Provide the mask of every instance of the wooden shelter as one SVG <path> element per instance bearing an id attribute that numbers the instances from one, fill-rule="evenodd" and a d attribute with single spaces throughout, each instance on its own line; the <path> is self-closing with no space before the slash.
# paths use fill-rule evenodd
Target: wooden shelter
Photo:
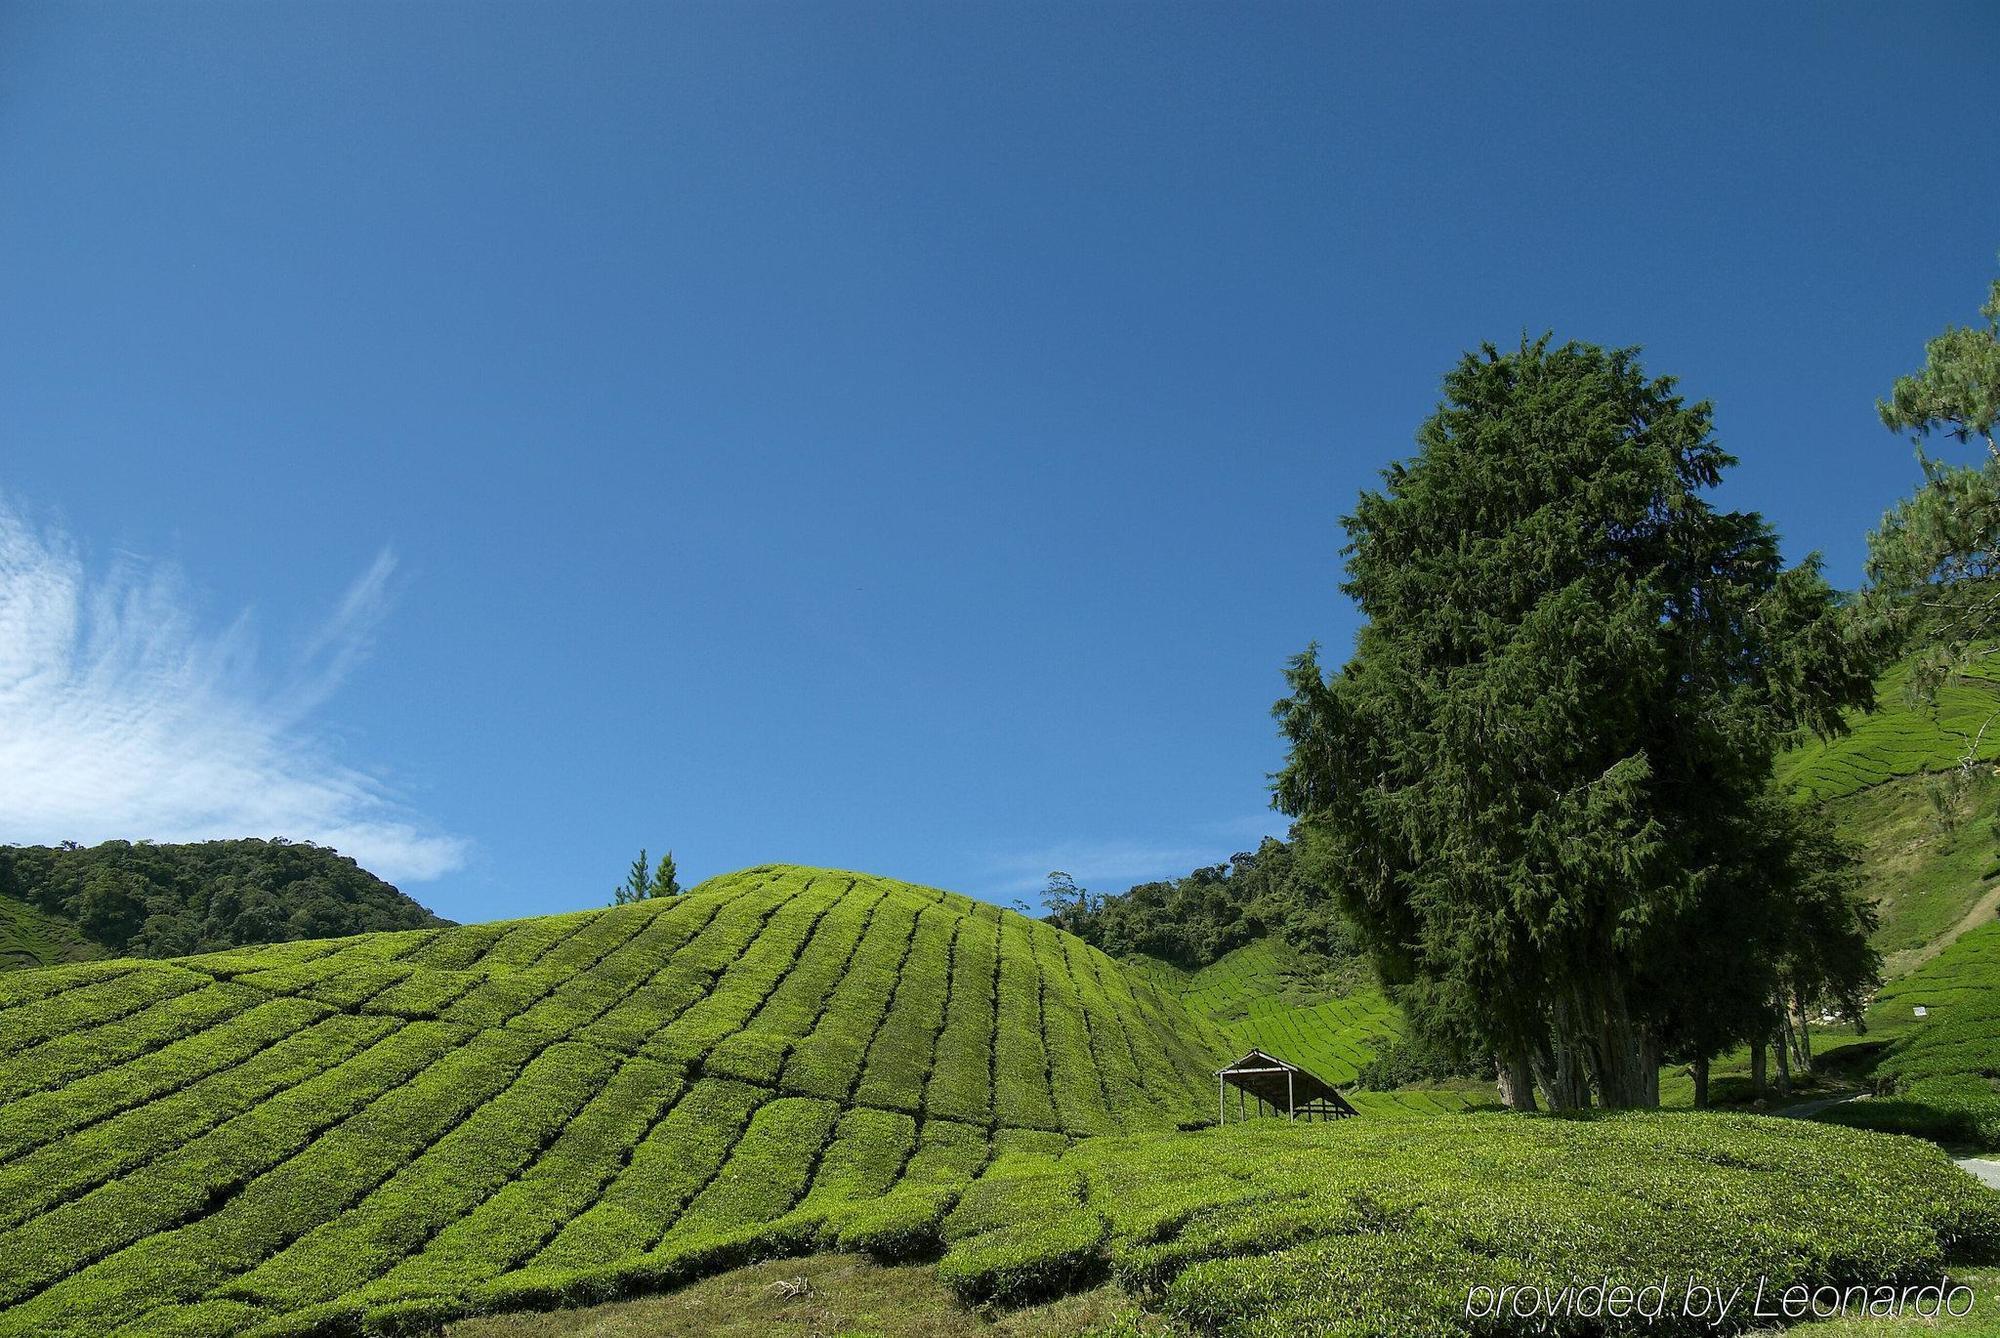
<path id="1" fill-rule="evenodd" d="M 1262 1115 L 1267 1105 L 1276 1113 L 1295 1119 L 1343 1119 L 1359 1114 L 1335 1088 L 1307 1070 L 1255 1049 L 1218 1072 L 1218 1124 L 1226 1122 L 1226 1087 L 1237 1088 L 1239 1118 L 1250 1118 L 1245 1106 L 1245 1095 L 1258 1101 L 1257 1115 Z"/>

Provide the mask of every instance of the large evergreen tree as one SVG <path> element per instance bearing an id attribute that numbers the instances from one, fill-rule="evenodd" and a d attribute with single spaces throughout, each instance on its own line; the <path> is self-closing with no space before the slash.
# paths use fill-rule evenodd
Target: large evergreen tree
<path id="1" fill-rule="evenodd" d="M 1634 353 L 1544 340 L 1504 354 L 1489 346 L 1453 369 L 1413 459 L 1393 465 L 1347 520 L 1348 592 L 1367 618 L 1350 662 L 1329 678 L 1310 648 L 1288 670 L 1292 693 L 1276 709 L 1291 750 L 1275 784 L 1278 805 L 1324 844 L 1332 877 L 1386 984 L 1427 1038 L 1498 1061 L 1504 1094 L 1528 1103 L 1534 1080 L 1555 1107 L 1655 1105 L 1658 1062 L 1668 1054 L 1713 1050 L 1767 1021 L 1777 979 L 1769 950 L 1799 878 L 1772 876 L 1772 861 L 1805 857 L 1789 823 L 1763 820 L 1774 753 L 1791 730 L 1838 731 L 1842 708 L 1869 702 L 1873 667 L 1812 560 L 1785 569 L 1773 531 L 1757 514 L 1717 510 L 1703 498 L 1734 461 L 1712 440 L 1709 405 L 1684 403 L 1668 379 L 1648 379 Z"/>

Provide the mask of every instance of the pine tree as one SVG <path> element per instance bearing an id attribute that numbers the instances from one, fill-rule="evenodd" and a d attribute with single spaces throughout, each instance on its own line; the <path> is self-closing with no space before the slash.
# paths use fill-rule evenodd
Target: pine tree
<path id="1" fill-rule="evenodd" d="M 625 882 L 614 888 L 614 905 L 624 905 L 646 899 L 650 895 L 651 883 L 647 851 L 643 848 L 630 867 Z"/>
<path id="2" fill-rule="evenodd" d="M 653 876 L 647 895 L 654 898 L 671 897 L 678 895 L 681 889 L 677 881 L 677 870 L 673 854 L 670 849 L 662 858 Z"/>
<path id="3" fill-rule="evenodd" d="M 1800 854 L 1786 824 L 1768 821 L 1772 756 L 1791 730 L 1840 731 L 1842 708 L 1871 702 L 1874 664 L 1812 560 L 1785 569 L 1773 531 L 1757 514 L 1716 510 L 1702 497 L 1734 462 L 1711 438 L 1709 405 L 1684 403 L 1668 379 L 1647 379 L 1634 353 L 1543 340 L 1504 355 L 1489 345 L 1446 376 L 1443 402 L 1419 432 L 1417 457 L 1392 465 L 1346 520 L 1349 593 L 1366 617 L 1351 660 L 1329 677 L 1311 647 L 1288 670 L 1292 693 L 1275 708 L 1291 750 L 1274 786 L 1278 804 L 1325 850 L 1329 874 L 1388 988 L 1426 1039 L 1458 1057 L 1488 1056 L 1519 1101 L 1534 1078 L 1553 1107 L 1657 1105 L 1657 1064 L 1672 1051 L 1710 1052 L 1766 1021 L 1776 982 L 1769 954 L 1788 880 L 1771 876 L 1771 862 Z"/>
<path id="4" fill-rule="evenodd" d="M 1881 420 L 1889 430 L 1911 434 L 1924 480 L 1917 492 L 1889 512 L 1869 541 L 1870 608 L 1890 635 L 1914 635 L 1919 650 L 1914 683 L 1927 696 L 1964 671 L 1974 660 L 1993 655 L 2000 640 L 2000 444 L 1995 441 L 1995 423 L 2000 420 L 2000 280 L 1995 280 L 1982 311 L 1985 327 L 1950 327 L 1927 343 L 1923 367 L 1894 381 L 1889 400 L 1877 402 Z M 1968 445 L 1976 439 L 1985 449 L 1976 463 L 1959 465 L 1931 457 L 1922 442 L 1934 432 Z"/>

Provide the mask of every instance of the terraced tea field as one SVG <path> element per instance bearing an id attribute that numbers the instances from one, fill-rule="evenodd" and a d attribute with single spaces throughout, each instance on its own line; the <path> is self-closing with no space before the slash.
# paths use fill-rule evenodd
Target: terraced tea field
<path id="1" fill-rule="evenodd" d="M 998 1157 L 1058 1154 L 1077 1136 L 1167 1128 L 1200 1116 L 1212 1094 L 1213 1040 L 1150 982 L 1050 927 L 960 896 L 860 875 L 770 866 L 719 879 L 672 901 L 524 921 L 295 943 L 164 962 L 119 961 L 7 974 L 0 988 L 0 1335 L 301 1333 L 329 1331 L 366 1313 L 378 1321 L 659 1284 L 750 1254 L 826 1239 L 886 1250 L 935 1230 L 963 1184 Z"/>
<path id="2" fill-rule="evenodd" d="M 1909 698 L 1910 667 L 1903 664 L 1885 674 L 1877 686 L 1877 711 L 1851 717 L 1852 733 L 1838 740 L 1808 743 L 1779 757 L 1778 782 L 1803 796 L 1823 800 L 1849 795 L 1891 779 L 1950 769 L 1971 751 L 1981 760 L 2000 758 L 2000 722 L 1992 719 L 2000 707 L 2000 666 L 1982 661 L 1970 681 L 1946 687 L 1939 694 L 1934 708 L 1912 704 Z"/>
<path id="3" fill-rule="evenodd" d="M 1650 1113 L 1572 1122 L 1477 1114 L 1402 1126 L 1361 1121 L 1305 1126 L 1270 1119 L 1208 1132 L 1085 1140 L 1061 1154 L 998 1159 L 941 1225 L 947 1250 L 938 1273 L 964 1300 L 1024 1300 L 1109 1272 L 1129 1292 L 1201 1333 L 1248 1335 L 1436 1336 L 1525 1331 L 1533 1326 L 1467 1318 L 1470 1289 L 1612 1280 L 1637 1287 L 1666 1278 L 1768 1277 L 1774 1286 L 1827 1279 L 1908 1277 L 2000 1247 L 2000 1201 L 1930 1147 L 1797 1121 Z M 1671 1315 L 1664 1324 L 1619 1326 L 1615 1332 L 1707 1331 Z M 1571 1321 L 1558 1332 L 1599 1333 L 1598 1325 Z"/>
<path id="4" fill-rule="evenodd" d="M 871 1334 L 1176 1335 L 1351 1338 L 1464 1338 L 1539 1331 L 1534 1323 L 1467 1314 L 1503 1287 L 1573 1288 L 1579 1279 L 1637 1287 L 1763 1274 L 1779 1285 L 1868 1277 L 1925 1277 L 2000 1244 L 1996 1201 L 1931 1148 L 1796 1122 L 1740 1117 L 1629 1115 L 1588 1122 L 1483 1115 L 1405 1125 L 1293 1125 L 1270 1120 L 1195 1133 L 1085 1139 L 1062 1151 L 1010 1150 L 995 1159 L 930 1233 L 908 1240 L 910 1249 L 945 1249 L 929 1287 L 905 1276 L 899 1294 L 842 1295 L 856 1265 L 835 1257 L 739 1271 L 695 1289 L 700 1325 L 674 1326 L 688 1311 L 671 1301 L 644 1301 L 571 1315 L 505 1316 L 464 1329 L 491 1338 L 700 1333 Z M 1677 1291 L 1672 1314 L 1610 1326 L 1559 1316 L 1546 1333 L 1691 1335 L 1719 1330 L 1680 1318 Z M 774 1323 L 773 1283 L 798 1274 L 822 1279 L 828 1290 L 790 1324 Z M 959 1303 L 1029 1304 L 1066 1293 L 1098 1311 L 1006 1310 L 990 1328 Z"/>
<path id="5" fill-rule="evenodd" d="M 1302 988 L 1295 954 L 1274 936 L 1244 945 L 1199 971 L 1187 972 L 1156 961 L 1144 966 L 1161 988 L 1174 992 L 1193 1014 L 1218 1028 L 1233 1056 L 1255 1048 L 1305 1067 L 1336 1086 L 1351 1083 L 1381 1047 L 1402 1034 L 1401 1014 L 1372 987 L 1338 998 L 1324 998 Z"/>
<path id="6" fill-rule="evenodd" d="M 1459 1334 L 1464 1286 L 1603 1269 L 1756 1271 L 1807 1279 L 1933 1268 L 1951 1250 L 2000 1248 L 2000 1216 L 1934 1148 L 1806 1123 L 1652 1116 L 1583 1122 L 1444 1116 L 1442 1095 L 1386 1093 L 1374 1113 L 1431 1117 L 1304 1126 L 1268 1120 L 1190 1134 L 1213 1098 L 1211 1068 L 1232 1042 L 1149 979 L 1043 924 L 948 893 L 855 874 L 770 866 L 715 880 L 675 900 L 551 918 L 297 943 L 162 962 L 110 960 L 0 977 L 0 1336 L 413 1334 L 470 1314 L 581 1303 L 664 1289 L 761 1258 L 838 1248 L 890 1259 L 942 1256 L 936 1275 L 962 1302 L 1012 1302 L 1117 1278 L 1133 1296 L 1215 1333 Z M 1698 1210 L 1701 1233 L 1670 1229 Z"/>
<path id="7" fill-rule="evenodd" d="M 104 955 L 102 949 L 88 941 L 72 924 L 42 913 L 33 906 L 10 897 L 0 896 L 0 972 L 11 968 L 34 967 L 88 960 Z"/>
<path id="8" fill-rule="evenodd" d="M 1825 1120 L 2000 1151 L 2000 924 L 1990 923 L 1968 932 L 1914 974 L 1885 988 L 1870 1007 L 1869 1019 L 1874 1032 L 1895 1038 L 1874 1068 L 1873 1077 L 1883 1096 L 1839 1105 L 1822 1113 Z M 1917 1007 L 1925 1008 L 1924 1018 L 1914 1016 Z"/>

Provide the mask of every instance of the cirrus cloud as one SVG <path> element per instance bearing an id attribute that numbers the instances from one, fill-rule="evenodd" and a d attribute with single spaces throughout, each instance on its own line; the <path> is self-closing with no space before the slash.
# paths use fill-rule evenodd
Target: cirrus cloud
<path id="1" fill-rule="evenodd" d="M 317 715 L 367 649 L 387 606 L 395 560 L 386 549 L 361 575 L 308 641 L 289 673 L 273 676 L 259 670 L 256 640 L 247 614 L 218 630 L 199 626 L 190 591 L 175 567 L 125 553 L 95 573 L 60 527 L 34 524 L 0 498 L 0 840 L 26 843 L 119 838 L 170 841 L 277 835 L 333 846 L 390 881 L 425 881 L 461 867 L 468 845 L 411 812 L 374 776 L 335 760 L 313 728 Z"/>

